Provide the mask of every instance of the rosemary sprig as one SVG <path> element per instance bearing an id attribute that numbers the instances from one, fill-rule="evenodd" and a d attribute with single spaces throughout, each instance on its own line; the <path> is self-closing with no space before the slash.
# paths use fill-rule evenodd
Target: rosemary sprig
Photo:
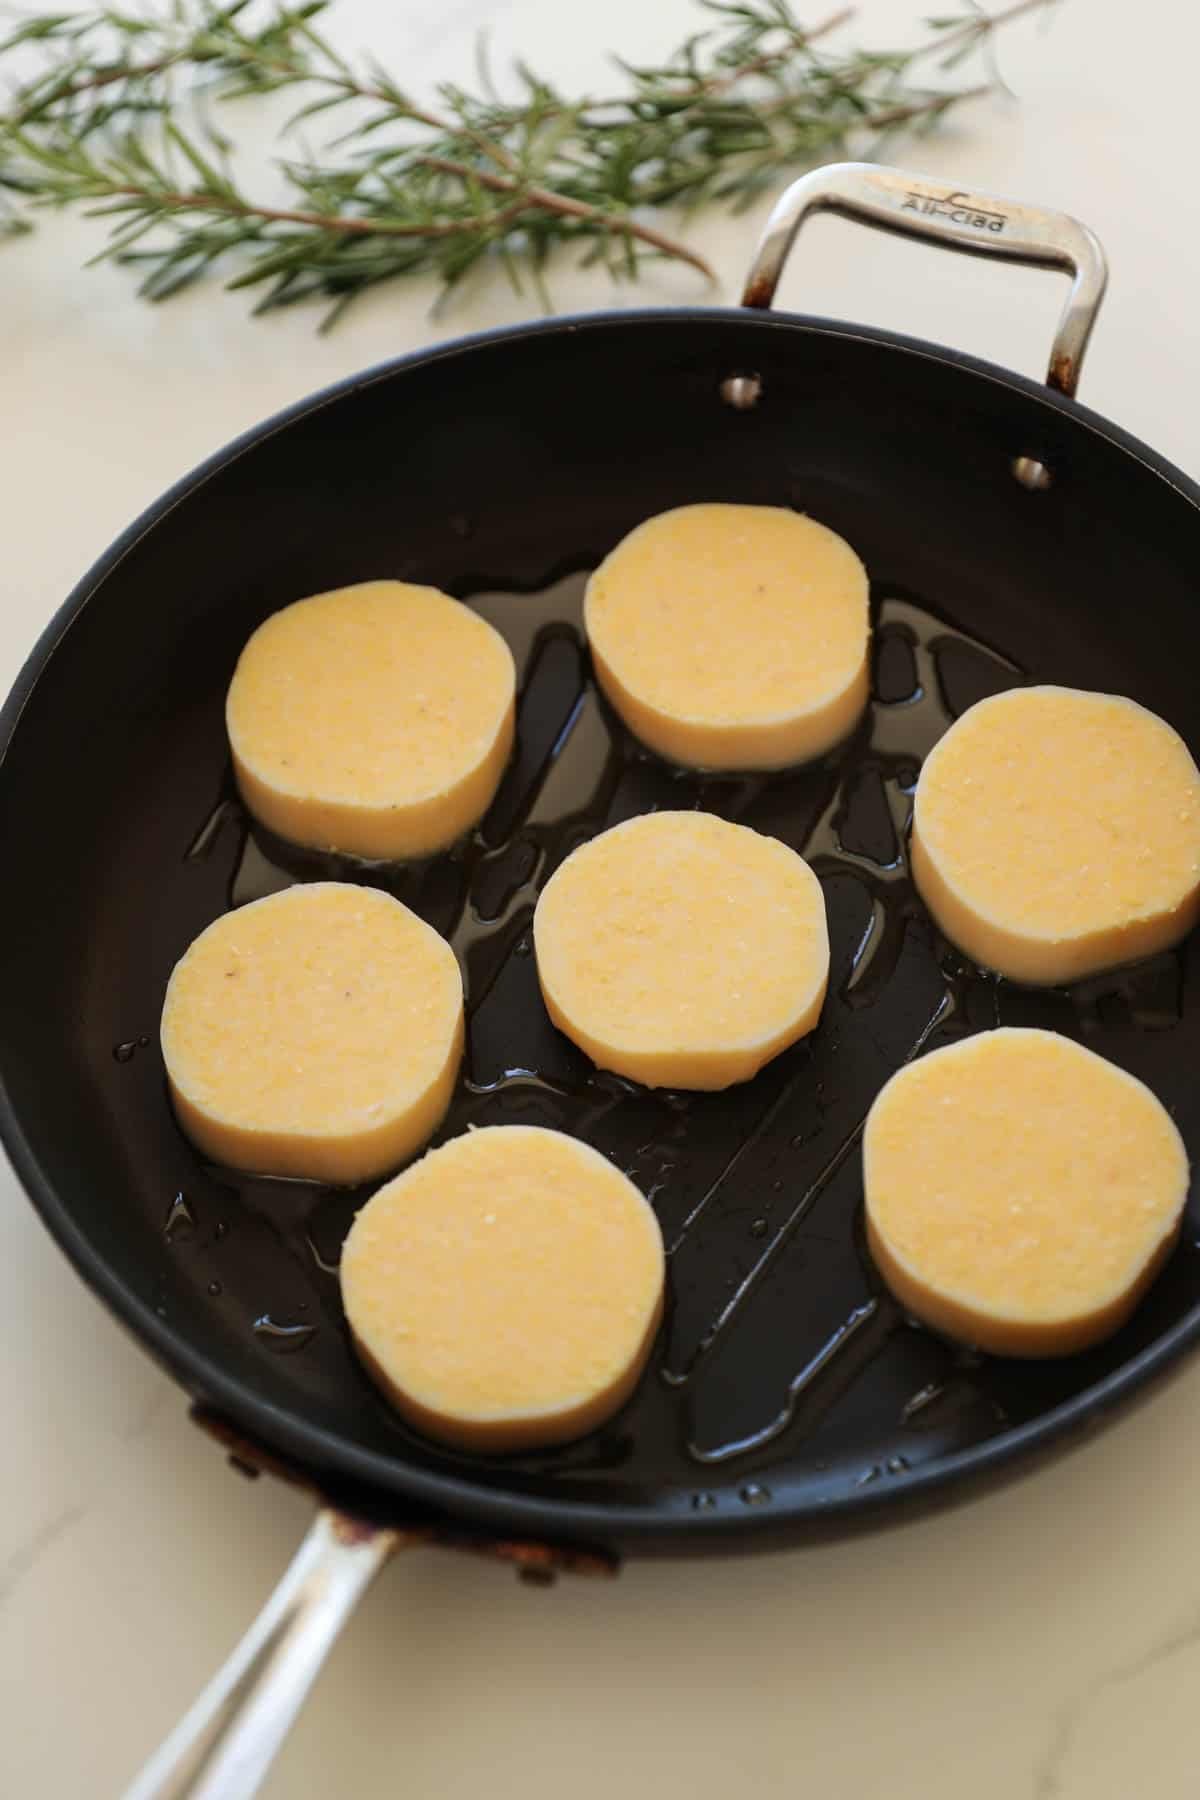
<path id="1" fill-rule="evenodd" d="M 332 302 L 326 325 L 367 288 L 407 273 L 433 273 L 447 292 L 479 265 L 502 266 L 517 287 L 527 273 L 547 305 L 542 273 L 554 253 L 573 244 L 616 276 L 634 275 L 648 256 L 680 261 L 710 277 L 704 258 L 660 225 L 655 209 L 749 204 L 789 170 L 850 153 L 871 154 L 896 130 L 926 130 L 985 86 L 944 87 L 920 81 L 922 61 L 949 67 L 990 46 L 1000 25 L 1055 1 L 1021 0 L 994 14 L 977 10 L 929 22 L 928 36 L 904 51 L 833 50 L 827 42 L 850 17 L 846 10 L 806 28 L 783 0 L 699 0 L 712 22 L 660 65 L 619 64 L 626 86 L 613 97 L 569 99 L 524 63 L 517 66 L 514 98 L 503 97 L 483 65 L 477 93 L 446 83 L 429 105 L 410 97 L 380 66 L 351 66 L 326 40 L 316 25 L 329 0 L 260 8 L 256 0 L 175 0 L 165 18 L 134 17 L 114 8 L 27 17 L 0 40 L 0 66 L 33 67 L 0 104 L 0 232 L 28 231 L 36 208 L 79 205 L 114 222 L 99 256 L 139 266 L 143 296 L 163 300 L 218 265 L 234 269 L 228 287 L 259 287 L 258 313 L 318 296 Z M 287 126 L 292 131 L 319 114 L 345 109 L 343 133 L 323 152 L 280 162 L 284 198 L 277 205 L 246 192 L 233 174 L 230 140 L 214 126 L 214 103 L 293 89 L 302 102 Z"/>

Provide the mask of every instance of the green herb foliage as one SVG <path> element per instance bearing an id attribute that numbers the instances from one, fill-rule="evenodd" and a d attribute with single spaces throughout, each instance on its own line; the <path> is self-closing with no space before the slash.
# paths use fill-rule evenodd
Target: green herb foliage
<path id="1" fill-rule="evenodd" d="M 1002 11 L 931 19 L 916 46 L 899 52 L 840 48 L 848 11 L 806 28 L 783 0 L 701 0 L 706 25 L 657 67 L 620 62 L 612 96 L 568 98 L 523 62 L 502 94 L 481 55 L 474 92 L 445 83 L 427 105 L 372 62 L 350 65 L 319 30 L 328 0 L 262 9 L 256 0 L 176 0 L 162 17 L 144 17 L 115 9 L 25 17 L 0 39 L 0 68 L 22 73 L 0 106 L 0 234 L 26 233 L 37 208 L 79 206 L 112 222 L 100 256 L 135 266 L 144 298 L 162 300 L 219 266 L 231 288 L 258 288 L 257 312 L 320 297 L 328 326 L 364 289 L 402 275 L 431 272 L 448 292 L 476 267 L 501 269 L 519 289 L 529 280 L 546 306 L 545 271 L 553 255 L 572 248 L 617 276 L 634 276 L 648 256 L 681 261 L 710 277 L 704 258 L 662 226 L 664 209 L 679 216 L 712 203 L 744 208 L 794 170 L 846 155 L 880 155 L 895 133 L 927 129 L 997 80 L 989 61 L 996 29 L 1019 15 L 1047 9 L 1054 0 L 1021 0 Z M 321 154 L 299 152 L 279 164 L 285 192 L 278 206 L 246 191 L 234 176 L 227 104 L 285 89 L 298 100 L 287 129 L 298 146 L 317 115 L 333 115 L 338 134 Z M 986 60 L 982 84 L 947 86 L 946 71 L 979 54 Z"/>

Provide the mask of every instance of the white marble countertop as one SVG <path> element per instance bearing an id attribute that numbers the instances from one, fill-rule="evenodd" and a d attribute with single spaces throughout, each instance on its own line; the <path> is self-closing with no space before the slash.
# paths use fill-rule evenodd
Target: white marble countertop
<path id="1" fill-rule="evenodd" d="M 936 1519 L 831 1548 L 741 1560 L 630 1566 L 616 1584 L 565 1583 L 543 1593 L 453 1554 L 411 1553 L 383 1576 L 337 1649 L 265 1791 L 276 1800 L 353 1796 L 606 1795 L 612 1791 L 703 1800 L 743 1793 L 927 1800 L 1182 1800 L 1195 1794 L 1200 1746 L 1200 1556 L 1194 1476 L 1200 1484 L 1200 1363 L 1118 1425 L 1038 1476 Z M 303 1534 L 307 1505 L 277 1484 L 240 1482 L 186 1420 L 184 1401 L 75 1279 L 4 1168 L 0 1173 L 0 1413 L 7 1462 L 0 1494 L 0 1793 L 50 1800 L 115 1794 L 243 1630 Z M 157 311 L 139 304 L 119 270 L 79 271 L 98 228 L 50 219 L 36 239 L 0 251 L 0 484 L 4 516 L 0 680 L 7 686 L 43 623 L 93 557 L 163 487 L 228 437 L 327 380 L 438 336 L 518 317 L 528 308 L 497 283 L 431 321 L 423 287 L 383 289 L 331 337 L 316 338 L 311 313 L 251 322 L 237 297 L 187 296 Z M 1177 0 L 1068 0 L 1049 32 L 1014 26 L 1002 56 L 1020 103 L 997 98 L 908 152 L 916 167 L 1068 209 L 1093 225 L 1110 251 L 1113 281 L 1082 389 L 1087 401 L 1199 475 L 1200 340 L 1193 138 L 1200 18 Z M 1057 278 L 929 254 L 820 220 L 784 287 L 794 305 L 911 330 L 1040 374 L 1062 291 Z M 582 11 L 557 0 L 447 0 L 433 8 L 342 0 L 329 29 L 348 50 L 371 42 L 411 86 L 469 71 L 473 33 L 486 22 L 495 58 L 521 50 L 567 82 L 598 81 L 606 49 L 664 51 L 694 17 L 687 0 L 620 0 Z M 734 299 L 758 220 L 702 219 L 693 233 Z M 864 0 L 858 30 L 864 42 L 905 41 L 924 8 L 910 0 Z M 561 306 L 608 305 L 613 297 L 601 275 L 559 281 Z M 684 270 L 617 299 L 704 299 Z"/>

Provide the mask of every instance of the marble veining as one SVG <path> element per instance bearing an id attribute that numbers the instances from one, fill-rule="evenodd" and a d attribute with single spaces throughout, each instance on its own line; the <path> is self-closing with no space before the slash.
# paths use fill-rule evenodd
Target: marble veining
<path id="1" fill-rule="evenodd" d="M 804 1800 L 1181 1800 L 1195 1793 L 1200 1567 L 1195 1520 L 1200 1478 L 1200 1367 L 1194 1365 L 1083 1449 L 977 1503 L 889 1532 L 815 1550 L 707 1563 L 632 1564 L 617 1583 L 564 1582 L 543 1594 L 463 1556 L 414 1552 L 384 1576 L 331 1661 L 264 1792 L 265 1800 L 521 1794 L 524 1800 L 609 1800 L 614 1791 L 674 1800 Z M 116 1795 L 248 1623 L 303 1533 L 307 1502 L 272 1481 L 242 1482 L 185 1418 L 186 1397 L 146 1364 L 62 1262 L 5 1166 L 0 1168 L 0 1408 L 6 1455 L 0 1494 L 0 1794 L 58 1800 Z M 380 288 L 340 330 L 319 338 L 302 308 L 255 324 L 241 298 L 206 289 L 154 310 L 134 300 L 127 271 L 79 269 L 102 240 L 83 219 L 55 219 L 6 254 L 0 294 L 0 465 L 5 561 L 0 622 L 0 687 L 7 687 L 52 612 L 93 557 L 171 481 L 242 429 L 330 380 L 444 336 L 528 317 L 536 302 L 493 282 L 469 282 L 441 317 L 430 317 L 431 289 Z M 886 151 L 950 182 L 1062 205 L 1098 230 L 1115 277 L 1085 374 L 1081 398 L 1186 467 L 1194 466 L 1200 235 L 1185 230 L 1200 16 L 1167 0 L 1146 0 L 1134 22 L 1120 0 L 1092 0 L 1013 27 L 1001 45 L 1003 72 L 1020 99 L 984 100 L 947 130 Z M 520 54 L 569 88 L 610 85 L 612 50 L 650 61 L 705 19 L 690 0 L 622 1 L 583 11 L 556 0 L 450 0 L 435 9 L 338 0 L 321 26 L 349 54 L 371 45 L 412 93 L 472 78 L 479 30 L 500 73 Z M 816 221 L 788 273 L 781 302 L 940 339 L 1040 377 L 1059 299 L 1052 277 L 904 250 L 838 222 Z M 682 227 L 720 274 L 720 291 L 707 294 L 689 271 L 651 270 L 644 285 L 613 291 L 599 271 L 556 271 L 551 287 L 562 310 L 727 299 L 737 292 L 770 196 L 748 216 L 707 213 Z M 865 0 L 853 29 L 864 44 L 907 43 L 926 8 L 910 0 Z M 276 152 L 270 107 L 250 136 L 252 166 Z M 397 480 L 419 452 L 397 423 Z M 641 396 L 629 395 L 632 455 Z"/>

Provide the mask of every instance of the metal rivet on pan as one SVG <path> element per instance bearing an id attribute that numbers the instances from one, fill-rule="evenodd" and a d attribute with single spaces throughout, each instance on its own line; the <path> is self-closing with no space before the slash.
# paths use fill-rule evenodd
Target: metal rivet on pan
<path id="1" fill-rule="evenodd" d="M 737 410 L 749 410 L 757 404 L 762 392 L 762 379 L 756 372 L 729 376 L 721 382 L 719 391 L 722 399 Z"/>
<path id="2" fill-rule="evenodd" d="M 1036 459 L 1025 456 L 1019 456 L 1013 460 L 1012 471 L 1015 477 L 1023 486 L 1032 491 L 1046 491 L 1053 483 L 1053 474 L 1047 466 Z"/>

